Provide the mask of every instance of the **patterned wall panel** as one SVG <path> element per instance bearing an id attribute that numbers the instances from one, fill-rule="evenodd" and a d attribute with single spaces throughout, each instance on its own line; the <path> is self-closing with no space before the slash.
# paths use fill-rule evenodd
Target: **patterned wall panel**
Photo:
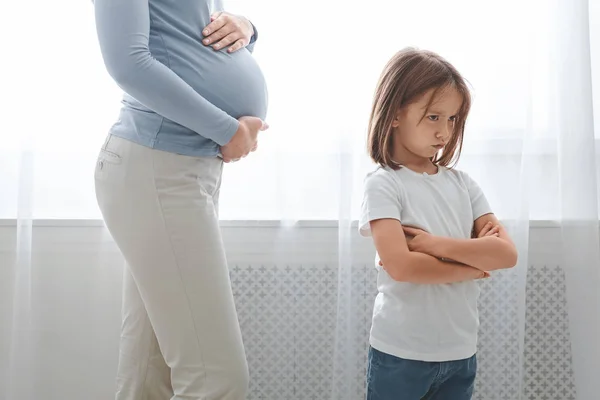
<path id="1" fill-rule="evenodd" d="M 351 290 L 354 306 L 355 330 L 348 335 L 359 356 L 359 365 L 355 366 L 356 376 L 348 382 L 342 382 L 332 373 L 337 300 L 337 266 L 333 264 L 281 264 L 231 265 L 231 277 L 246 348 L 251 377 L 249 400 L 330 400 L 331 385 L 350 385 L 351 400 L 364 400 L 364 381 L 366 370 L 367 343 L 374 297 L 376 293 L 375 271 L 370 263 L 353 265 Z M 527 400 L 575 400 L 570 351 L 564 277 L 561 267 L 532 265 L 528 274 L 526 308 L 524 382 L 523 391 Z M 515 275 L 501 273 L 482 283 L 482 294 L 480 299 L 481 325 L 480 330 L 479 377 L 474 398 L 478 400 L 515 400 L 520 389 L 519 376 L 518 311 L 512 298 L 518 293 Z"/>

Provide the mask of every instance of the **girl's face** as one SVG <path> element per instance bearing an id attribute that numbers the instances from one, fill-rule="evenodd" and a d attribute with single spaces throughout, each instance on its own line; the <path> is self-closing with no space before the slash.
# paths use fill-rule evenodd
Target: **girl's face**
<path id="1" fill-rule="evenodd" d="M 394 136 L 394 159 L 403 164 L 423 162 L 432 158 L 450 141 L 454 132 L 455 122 L 463 101 L 461 94 L 454 88 L 450 87 L 439 91 L 428 109 L 426 109 L 434 93 L 434 89 L 427 92 L 415 102 L 404 107 L 398 113 L 391 126 L 395 129 Z"/>

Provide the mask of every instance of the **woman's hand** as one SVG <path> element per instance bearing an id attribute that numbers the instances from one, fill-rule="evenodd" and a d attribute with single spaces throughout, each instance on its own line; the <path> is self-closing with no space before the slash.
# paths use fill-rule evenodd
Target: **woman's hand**
<path id="1" fill-rule="evenodd" d="M 205 37 L 203 44 L 212 46 L 216 50 L 221 50 L 229 46 L 228 52 L 232 53 L 248 45 L 254 33 L 254 29 L 250 21 L 243 17 L 225 12 L 216 12 L 211 15 L 211 22 L 203 29 L 202 33 Z"/>
<path id="2" fill-rule="evenodd" d="M 239 160 L 246 156 L 251 152 L 256 151 L 258 142 L 257 137 L 259 132 L 268 129 L 268 125 L 259 118 L 253 117 L 243 117 L 239 119 L 239 125 L 238 129 L 230 141 L 225 145 L 221 147 L 221 154 L 225 163 Z"/>

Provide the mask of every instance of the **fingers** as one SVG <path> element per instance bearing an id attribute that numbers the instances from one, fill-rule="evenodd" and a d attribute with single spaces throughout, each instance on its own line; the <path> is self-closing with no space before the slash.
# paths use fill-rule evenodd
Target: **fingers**
<path id="1" fill-rule="evenodd" d="M 489 272 L 485 271 L 479 271 L 479 275 L 477 279 L 485 279 L 490 277 L 491 276 Z"/>
<path id="2" fill-rule="evenodd" d="M 219 18 L 220 14 L 213 20 L 212 15 L 211 17 L 212 22 L 207 25 L 204 29 L 202 33 L 202 34 L 207 37 L 211 37 L 208 35 L 210 35 L 216 32 L 226 25 L 227 21 L 227 19 L 223 17 L 224 18 Z M 209 42 L 213 42 L 212 38 Z"/>
<path id="3" fill-rule="evenodd" d="M 211 46 L 216 50 L 219 50 L 225 48 L 229 46 L 233 43 L 235 42 L 242 41 L 242 35 L 234 30 L 231 30 L 228 34 L 221 39 L 221 40 Z M 215 35 L 224 30 L 227 29 L 228 25 L 219 31 L 215 33 Z"/>
<path id="4" fill-rule="evenodd" d="M 253 136 L 257 136 L 258 132 L 264 131 L 268 129 L 269 125 L 265 122 L 260 119 L 261 118 L 251 117 L 247 119 L 244 116 L 243 118 L 248 125 L 253 135 Z"/>
<path id="5" fill-rule="evenodd" d="M 488 236 L 498 236 L 500 226 L 498 225 L 493 225 L 492 222 L 488 222 L 482 229 L 478 234 L 478 238 L 480 238 Z"/>
<path id="6" fill-rule="evenodd" d="M 242 39 L 238 39 L 234 44 L 229 47 L 227 51 L 230 53 L 232 53 L 241 49 L 245 47 L 246 45 L 244 40 Z"/>
<path id="7" fill-rule="evenodd" d="M 244 47 L 248 44 L 239 24 L 231 16 L 224 13 L 216 13 L 211 16 L 211 22 L 202 32 L 205 37 L 202 42 L 206 45 L 211 45 L 216 50 L 221 50 L 233 44 L 235 46 L 228 49 L 229 54 Z"/>
<path id="8" fill-rule="evenodd" d="M 478 234 L 477 238 L 481 238 L 483 237 L 491 230 L 492 226 L 491 222 L 488 222 L 481 230 Z"/>
<path id="9" fill-rule="evenodd" d="M 223 155 L 222 158 L 225 163 L 231 163 L 236 162 L 246 157 L 249 153 L 250 152 L 243 154 L 231 154 Z"/>
<path id="10" fill-rule="evenodd" d="M 403 225 L 403 229 L 406 235 L 411 236 L 417 236 L 417 235 L 425 233 L 426 232 L 420 229 L 404 226 Z"/>
<path id="11" fill-rule="evenodd" d="M 226 25 L 203 40 L 204 45 L 211 45 L 215 50 L 221 49 L 241 38 L 241 35 L 234 30 L 230 25 Z"/>
<path id="12" fill-rule="evenodd" d="M 222 156 L 221 157 L 225 163 L 231 163 L 239 161 L 244 158 L 248 156 L 251 152 L 255 152 L 258 146 L 258 142 L 255 141 L 254 145 L 247 151 L 231 150 L 225 146 L 221 147 L 221 152 Z"/>
<path id="13" fill-rule="evenodd" d="M 234 162 L 246 157 L 251 153 L 257 151 L 258 143 L 257 137 L 259 132 L 268 129 L 268 126 L 261 118 L 246 116 L 239 118 L 240 124 L 236 133 L 230 142 L 222 146 L 221 147 L 221 154 L 225 163 Z"/>
<path id="14" fill-rule="evenodd" d="M 404 230 L 405 235 L 414 236 L 415 236 L 415 233 L 413 228 L 405 227 L 403 227 L 403 232 Z"/>
<path id="15" fill-rule="evenodd" d="M 231 19 L 228 15 L 221 13 L 215 13 L 211 18 L 212 22 L 206 26 L 202 33 L 205 37 L 202 42 L 206 45 L 211 45 L 216 50 L 222 49 L 230 44 L 235 42 L 242 37 L 235 23 L 232 23 Z"/>
<path id="16" fill-rule="evenodd" d="M 493 236 L 498 237 L 499 235 L 499 230 L 501 228 L 497 225 L 495 225 L 492 229 L 491 228 L 485 236 Z"/>
<path id="17" fill-rule="evenodd" d="M 211 15 L 211 22 L 217 19 L 223 12 L 221 11 L 217 12 L 215 12 L 212 14 Z"/>

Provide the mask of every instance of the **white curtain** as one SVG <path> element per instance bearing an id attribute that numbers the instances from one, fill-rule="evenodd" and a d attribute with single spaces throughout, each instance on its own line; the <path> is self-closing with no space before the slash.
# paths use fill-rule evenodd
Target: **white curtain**
<path id="1" fill-rule="evenodd" d="M 560 228 L 561 237 L 550 245 L 559 249 L 565 275 L 572 366 L 577 400 L 597 398 L 600 367 L 600 255 L 598 190 L 600 122 L 600 2 L 594 0 L 416 1 L 377 0 L 369 2 L 326 0 L 314 5 L 267 0 L 228 0 L 228 9 L 249 16 L 260 32 L 255 54 L 268 80 L 270 130 L 261 134 L 259 151 L 247 159 L 226 167 L 219 214 L 223 220 L 281 221 L 286 230 L 298 229 L 299 221 L 338 221 L 338 266 L 334 338 L 328 399 L 361 399 L 365 382 L 355 378 L 363 373 L 366 359 L 365 322 L 356 317 L 357 292 L 355 234 L 363 177 L 372 166 L 365 154 L 365 129 L 374 87 L 384 63 L 398 50 L 408 45 L 434 50 L 452 62 L 473 86 L 474 102 L 459 166 L 479 181 L 495 211 L 508 228 L 519 248 L 520 258 L 516 269 L 496 273 L 483 287 L 483 296 L 494 301 L 482 315 L 482 341 L 477 399 L 526 399 L 525 332 L 530 225 L 545 220 Z M 5 39 L 0 77 L 4 100 L 0 138 L 0 219 L 16 220 L 16 237 L 7 245 L 10 255 L 3 257 L 0 273 L 0 400 L 51 399 L 57 386 L 82 379 L 92 373 L 112 375 L 111 365 L 98 366 L 102 371 L 81 370 L 81 376 L 70 376 L 61 383 L 45 379 L 43 368 L 52 352 L 44 347 L 43 332 L 57 332 L 56 325 L 72 322 L 43 307 L 45 297 L 59 297 L 69 308 L 81 302 L 82 294 L 93 309 L 78 312 L 103 314 L 119 295 L 120 275 L 102 270 L 102 261 L 87 266 L 87 272 L 61 277 L 61 286 L 45 285 L 44 277 L 53 274 L 43 260 L 32 263 L 35 220 L 78 220 L 81 225 L 100 218 L 93 190 L 93 171 L 96 153 L 118 112 L 120 92 L 105 73 L 96 42 L 92 6 L 88 1 L 38 1 L 3 4 L 1 35 Z M 77 280 L 95 279 L 92 293 L 79 293 Z M 108 347 L 96 346 L 98 357 Z"/>

